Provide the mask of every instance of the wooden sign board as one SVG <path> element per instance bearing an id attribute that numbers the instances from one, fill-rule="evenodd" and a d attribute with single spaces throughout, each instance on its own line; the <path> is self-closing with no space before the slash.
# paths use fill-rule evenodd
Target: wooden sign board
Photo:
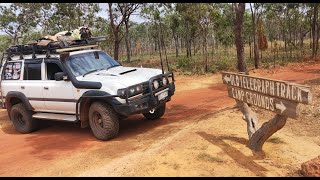
<path id="1" fill-rule="evenodd" d="M 299 115 L 298 103 L 310 104 L 312 100 L 312 96 L 309 88 L 310 87 L 290 82 L 269 79 L 249 76 L 247 75 L 228 72 L 222 72 L 222 77 L 223 83 L 227 85 L 229 98 L 230 97 L 246 103 L 286 116 L 291 118 L 296 119 Z"/>

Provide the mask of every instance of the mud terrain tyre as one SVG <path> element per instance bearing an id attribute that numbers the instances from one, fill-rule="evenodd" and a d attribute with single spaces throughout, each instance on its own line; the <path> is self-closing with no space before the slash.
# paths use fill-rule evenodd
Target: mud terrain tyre
<path id="1" fill-rule="evenodd" d="M 113 108 L 106 104 L 101 102 L 95 102 L 91 104 L 89 111 L 89 123 L 92 131 L 94 135 L 97 139 L 104 140 L 108 140 L 114 137 L 118 134 L 119 130 L 119 120 L 118 116 L 114 110 L 113 109 Z"/>
<path id="2" fill-rule="evenodd" d="M 162 105 L 156 109 L 155 109 L 153 113 L 149 112 L 145 113 L 143 113 L 144 117 L 149 120 L 154 120 L 158 119 L 164 115 L 166 107 L 165 103 L 164 105 Z"/>
<path id="3" fill-rule="evenodd" d="M 30 133 L 36 130 L 38 126 L 38 124 L 35 119 L 32 118 L 32 111 L 28 110 L 23 103 L 19 103 L 14 105 L 13 105 L 10 112 L 10 116 L 13 123 L 15 127 L 16 131 L 17 131 L 24 134 L 26 133 Z"/>

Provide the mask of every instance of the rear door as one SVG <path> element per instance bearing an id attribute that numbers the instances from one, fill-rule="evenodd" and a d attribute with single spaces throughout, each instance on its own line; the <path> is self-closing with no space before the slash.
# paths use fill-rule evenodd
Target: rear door
<path id="1" fill-rule="evenodd" d="M 23 93 L 28 99 L 31 105 L 34 109 L 34 111 L 41 111 L 45 110 L 43 98 L 43 87 L 45 82 L 42 80 L 43 78 L 42 70 L 44 65 L 43 63 L 43 59 L 39 59 L 34 59 L 26 60 L 24 61 L 23 74 L 23 79 L 20 84 L 19 86 L 20 90 L 19 91 Z"/>

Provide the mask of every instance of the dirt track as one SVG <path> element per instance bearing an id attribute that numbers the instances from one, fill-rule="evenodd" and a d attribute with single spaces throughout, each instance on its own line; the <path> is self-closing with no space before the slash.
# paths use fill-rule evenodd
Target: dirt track
<path id="1" fill-rule="evenodd" d="M 301 161 L 311 159 L 315 154 L 320 152 L 320 144 L 318 147 L 306 138 L 289 138 L 291 132 L 285 130 L 279 136 L 286 144 L 266 144 L 263 149 L 267 155 L 262 157 L 254 154 L 245 146 L 247 139 L 245 122 L 241 120 L 239 112 L 233 108 L 235 101 L 227 96 L 226 86 L 222 84 L 221 75 L 217 74 L 212 76 L 192 77 L 176 76 L 176 93 L 168 104 L 166 114 L 161 120 L 153 121 L 146 121 L 141 114 L 133 116 L 120 122 L 120 133 L 115 139 L 105 142 L 96 140 L 89 128 L 83 129 L 69 123 L 50 123 L 50 125 L 30 134 L 17 134 L 9 121 L 5 110 L 0 110 L 0 176 L 286 176 L 290 171 L 290 165 L 298 166 Z M 250 74 L 276 79 L 299 82 L 320 77 L 320 64 L 295 65 L 273 70 L 258 70 Z M 311 144 L 309 149 L 295 154 L 295 150 L 300 151 L 290 146 L 293 141 L 300 143 Z M 274 155 L 271 151 L 291 154 L 290 158 L 286 161 Z M 279 152 L 274 148 L 280 147 Z M 282 152 L 287 148 L 289 152 Z"/>

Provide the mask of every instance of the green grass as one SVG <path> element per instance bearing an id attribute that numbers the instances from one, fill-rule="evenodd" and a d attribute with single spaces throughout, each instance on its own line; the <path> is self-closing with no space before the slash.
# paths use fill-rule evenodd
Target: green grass
<path id="1" fill-rule="evenodd" d="M 203 71 L 205 67 L 204 60 L 204 56 L 200 53 L 202 52 L 201 48 L 195 55 L 192 48 L 192 57 L 187 57 L 184 49 L 179 51 L 179 57 L 177 58 L 174 50 L 166 50 L 171 53 L 167 53 L 168 60 L 173 71 L 177 71 L 187 75 L 199 74 L 212 73 L 217 73 L 221 71 L 237 71 L 237 61 L 236 50 L 235 46 L 226 48 L 220 46 L 220 47 L 212 52 L 211 46 L 208 49 L 208 72 Z M 287 48 L 287 54 L 285 51 L 283 42 L 278 42 L 278 50 L 274 49 L 274 42 L 272 49 L 269 41 L 268 49 L 262 51 L 262 59 L 260 59 L 260 63 L 259 68 L 272 68 L 276 65 L 284 66 L 291 62 L 298 62 L 303 61 L 304 57 L 309 57 L 311 54 L 311 50 L 309 47 L 309 41 L 305 39 L 303 48 L 297 47 L 296 49 L 292 49 L 292 52 L 290 56 L 289 48 Z M 131 66 L 141 66 L 146 67 L 161 68 L 160 61 L 160 57 L 158 53 L 150 54 L 146 54 L 141 55 L 133 56 L 130 63 L 126 62 L 126 54 L 120 56 L 120 60 L 124 65 Z M 249 46 L 245 44 L 245 59 L 246 65 L 248 69 L 254 69 L 253 51 L 250 59 L 249 52 Z M 165 55 L 163 53 L 162 57 L 165 64 Z"/>

